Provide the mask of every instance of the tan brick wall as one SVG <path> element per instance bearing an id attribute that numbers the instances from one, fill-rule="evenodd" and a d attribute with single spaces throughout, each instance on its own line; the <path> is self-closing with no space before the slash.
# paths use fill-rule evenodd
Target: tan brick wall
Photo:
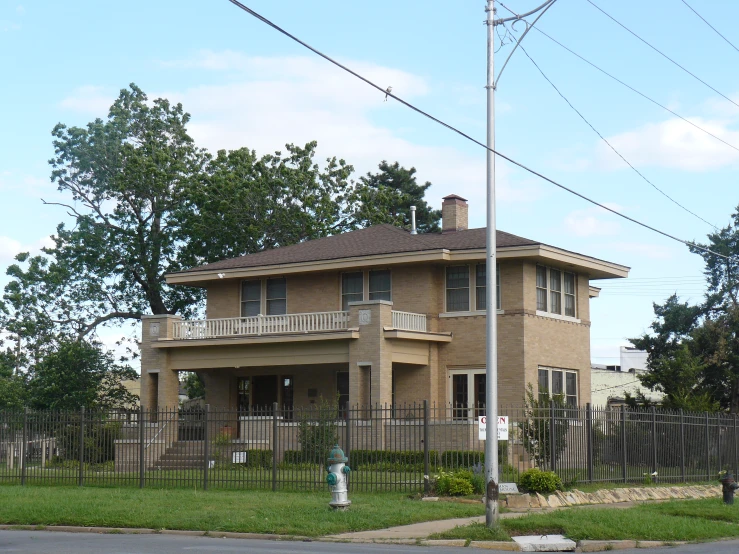
<path id="1" fill-rule="evenodd" d="M 390 303 L 379 301 L 350 306 L 350 326 L 360 328 L 360 335 L 358 339 L 351 342 L 349 356 L 350 386 L 350 405 L 372 403 L 387 404 L 391 403 L 392 393 L 392 345 L 384 338 L 383 327 L 390 327 L 392 323 L 391 311 L 393 307 Z M 372 316 L 369 324 L 360 325 L 359 312 L 367 309 Z M 359 364 L 369 364 L 371 371 L 369 378 L 370 395 L 366 394 L 367 369 Z"/>
<path id="2" fill-rule="evenodd" d="M 141 396 L 142 406 L 146 409 L 155 409 L 164 410 L 178 407 L 179 401 L 179 381 L 177 372 L 171 371 L 166 350 L 152 348 L 152 343 L 161 339 L 172 337 L 172 327 L 174 322 L 180 320 L 180 316 L 159 315 L 161 316 L 145 316 L 142 320 L 142 339 L 140 344 L 141 364 Z M 152 377 L 153 372 L 157 372 L 156 377 Z"/>
<path id="3" fill-rule="evenodd" d="M 287 313 L 304 313 L 336 311 L 341 309 L 340 288 L 340 274 L 336 272 L 326 272 L 322 273 L 297 275 L 287 277 Z"/>
<path id="4" fill-rule="evenodd" d="M 209 283 L 207 287 L 206 316 L 208 319 L 229 318 L 240 317 L 240 281 L 236 280 L 224 280 L 216 282 Z"/>
<path id="5" fill-rule="evenodd" d="M 581 405 L 590 402 L 590 349 L 589 340 L 590 328 L 587 324 L 565 321 L 539 316 L 526 316 L 524 333 L 526 341 L 525 358 L 525 372 L 527 382 L 531 382 L 537 391 L 538 366 L 577 370 L 578 374 L 578 399 Z"/>

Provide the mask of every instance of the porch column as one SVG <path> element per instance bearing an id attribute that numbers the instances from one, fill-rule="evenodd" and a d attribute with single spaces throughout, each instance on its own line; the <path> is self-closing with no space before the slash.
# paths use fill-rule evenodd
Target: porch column
<path id="1" fill-rule="evenodd" d="M 173 336 L 172 329 L 174 323 L 180 321 L 181 317 L 177 315 L 144 315 L 142 319 L 142 339 L 140 344 L 141 362 L 141 381 L 140 396 L 141 404 L 145 409 L 160 410 L 177 408 L 179 401 L 179 381 L 177 372 L 170 370 L 168 362 L 168 355 L 165 349 L 154 348 L 153 344 L 162 339 L 169 339 Z"/>
<path id="2" fill-rule="evenodd" d="M 359 338 L 350 343 L 349 362 L 349 406 L 389 405 L 392 401 L 392 350 L 390 344 L 384 337 L 383 328 L 392 326 L 392 302 L 381 300 L 350 303 L 350 326 L 360 330 Z"/>

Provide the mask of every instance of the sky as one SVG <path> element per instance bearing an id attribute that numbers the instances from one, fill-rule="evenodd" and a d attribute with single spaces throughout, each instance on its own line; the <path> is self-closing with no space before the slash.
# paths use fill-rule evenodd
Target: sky
<path id="1" fill-rule="evenodd" d="M 6 284 L 5 269 L 19 251 L 38 252 L 66 215 L 61 208 L 42 204 L 62 198 L 50 181 L 51 131 L 56 123 L 81 126 L 104 116 L 119 90 L 134 82 L 152 98 L 163 96 L 180 103 L 193 116 L 188 129 L 198 145 L 213 151 L 248 147 L 264 154 L 317 139 L 321 159 L 335 155 L 356 167 L 355 177 L 376 169 L 382 159 L 417 168 L 419 180 L 432 182 L 426 200 L 439 208 L 442 197 L 453 192 L 470 200 L 470 227 L 485 226 L 485 151 L 359 82 L 232 5 L 228 0 L 192 1 L 63 2 L 0 0 L 0 286 Z M 486 126 L 486 38 L 484 0 L 376 0 L 372 2 L 244 0 L 249 7 L 406 100 L 484 141 Z M 699 301 L 704 291 L 702 259 L 680 244 L 621 219 L 499 159 L 496 172 L 498 229 L 631 267 L 630 278 L 616 282 L 592 282 L 604 290 L 591 304 L 591 349 L 594 363 L 618 363 L 618 347 L 646 331 L 653 319 L 652 305 L 677 292 L 683 300 Z M 534 30 L 522 42 L 524 49 L 567 99 L 629 163 L 660 189 L 712 225 L 726 227 L 739 202 L 739 190 L 734 181 L 739 152 L 616 83 Z M 685 240 L 703 241 L 713 227 L 668 200 L 618 157 L 557 93 L 520 49 L 505 69 L 496 92 L 496 146 L 499 151 L 601 203 Z M 583 0 L 559 0 L 536 24 L 547 34 L 676 113 L 739 149 L 739 107 L 676 67 Z M 739 105 L 739 53 L 678 0 L 592 0 L 619 21 Z M 735 45 L 739 45 L 739 2 L 716 0 L 687 1 Z M 497 69 L 513 49 L 504 29 L 498 28 L 504 40 L 496 54 Z M 520 14 L 534 7 L 539 0 L 507 0 L 504 5 Z M 122 333 L 118 329 L 103 334 L 109 345 Z M 521 23 L 508 31 L 519 37 L 524 28 Z"/>

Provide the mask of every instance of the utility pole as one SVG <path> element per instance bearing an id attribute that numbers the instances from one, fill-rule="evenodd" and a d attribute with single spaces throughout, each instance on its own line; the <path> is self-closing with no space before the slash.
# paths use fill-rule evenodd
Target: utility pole
<path id="1" fill-rule="evenodd" d="M 486 525 L 492 527 L 497 525 L 499 512 L 498 507 L 499 485 L 497 421 L 498 417 L 497 332 L 497 324 L 496 261 L 497 257 L 495 187 L 495 156 L 493 152 L 495 145 L 494 112 L 494 96 L 495 88 L 494 57 L 495 43 L 494 36 L 495 15 L 494 0 L 487 0 L 486 12 L 487 16 L 485 23 L 487 28 L 487 79 L 486 83 L 487 97 L 487 215 L 486 238 L 486 415 L 485 465 L 486 487 L 485 501 Z"/>
<path id="2" fill-rule="evenodd" d="M 486 82 L 487 100 L 487 180 L 486 275 L 486 402 L 485 474 L 486 490 L 485 499 L 486 523 L 487 527 L 495 527 L 498 522 L 499 471 L 497 426 L 498 416 L 497 320 L 497 250 L 495 180 L 495 109 L 494 96 L 498 81 L 509 60 L 530 29 L 557 0 L 547 0 L 540 6 L 522 15 L 514 14 L 510 17 L 495 19 L 494 0 L 487 0 L 485 24 L 487 28 L 487 78 Z M 494 27 L 510 21 L 514 24 L 519 21 L 526 23 L 526 28 L 509 55 L 496 78 L 494 70 L 495 38 Z M 540 12 L 531 24 L 524 17 Z"/>

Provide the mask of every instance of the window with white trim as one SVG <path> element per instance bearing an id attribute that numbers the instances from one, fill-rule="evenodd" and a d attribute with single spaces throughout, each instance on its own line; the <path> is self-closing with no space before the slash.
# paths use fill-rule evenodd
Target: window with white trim
<path id="1" fill-rule="evenodd" d="M 241 317 L 251 317 L 259 315 L 261 312 L 261 291 L 262 289 L 260 280 L 250 280 L 246 281 L 242 281 L 241 302 Z"/>
<path id="2" fill-rule="evenodd" d="M 286 285 L 286 279 L 284 278 L 267 279 L 266 286 L 266 299 L 267 315 L 282 315 L 287 313 L 286 306 L 286 298 L 287 294 Z"/>
<path id="3" fill-rule="evenodd" d="M 562 396 L 568 408 L 578 408 L 577 379 L 577 371 L 554 368 L 539 367 L 538 376 L 539 400 L 546 401 L 553 396 Z"/>
<path id="4" fill-rule="evenodd" d="M 536 291 L 537 311 L 546 312 L 576 318 L 576 277 L 574 273 L 568 272 L 553 268 L 537 265 L 536 270 Z"/>
<path id="5" fill-rule="evenodd" d="M 363 272 L 342 273 L 342 288 L 341 292 L 342 298 L 342 311 L 348 311 L 350 302 L 364 301 L 363 288 Z"/>
<path id="6" fill-rule="evenodd" d="M 446 269 L 446 312 L 467 312 L 470 308 L 470 281 L 469 266 L 465 265 L 449 266 Z"/>
<path id="7" fill-rule="evenodd" d="M 475 289 L 476 293 L 476 302 L 475 309 L 478 311 L 482 311 L 486 310 L 486 263 L 476 264 L 476 285 Z M 500 266 L 496 264 L 496 306 L 499 311 L 502 305 L 501 296 Z"/>
<path id="8" fill-rule="evenodd" d="M 466 369 L 462 370 L 448 370 L 450 404 L 451 402 L 453 413 L 453 417 L 457 419 L 472 419 L 485 414 L 486 398 L 486 374 L 485 369 Z"/>
<path id="9" fill-rule="evenodd" d="M 390 270 L 369 270 L 369 300 L 382 300 L 391 301 L 392 299 L 391 286 L 391 277 Z"/>

